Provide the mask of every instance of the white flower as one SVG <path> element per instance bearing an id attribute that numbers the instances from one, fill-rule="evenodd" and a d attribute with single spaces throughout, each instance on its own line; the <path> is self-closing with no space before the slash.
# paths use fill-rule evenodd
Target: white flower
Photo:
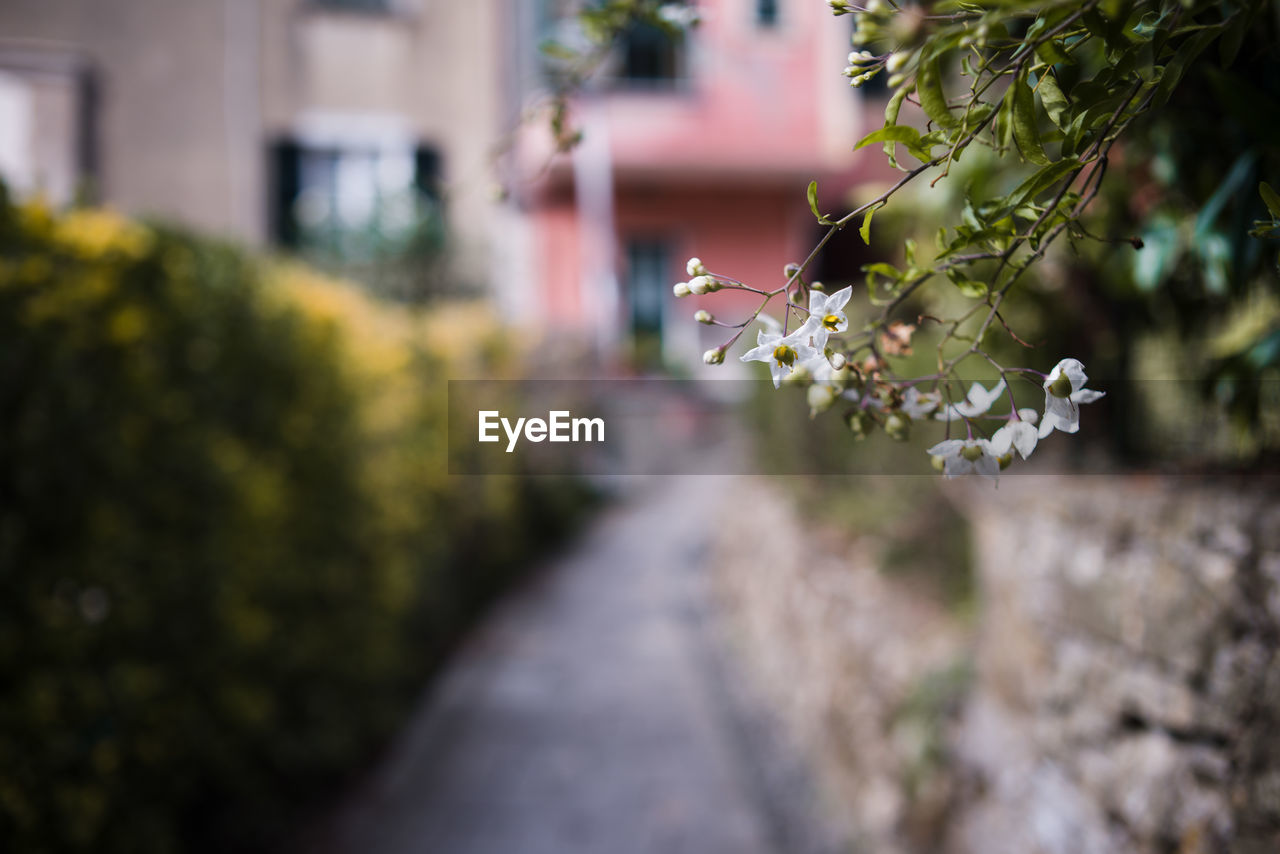
<path id="1" fill-rule="evenodd" d="M 1045 380 L 1043 386 L 1045 393 L 1045 413 L 1039 428 L 1039 438 L 1044 438 L 1055 429 L 1068 433 L 1076 433 L 1079 428 L 1079 404 L 1094 402 L 1106 393 L 1085 388 L 1087 380 L 1083 364 L 1074 358 L 1060 360 Z"/>
<path id="2" fill-rule="evenodd" d="M 817 354 L 814 349 L 801 341 L 802 328 L 785 337 L 780 334 L 760 330 L 757 339 L 757 346 L 740 357 L 742 362 L 759 361 L 768 363 L 775 388 L 779 387 L 782 380 L 792 372 L 797 366 L 805 364 Z"/>
<path id="3" fill-rule="evenodd" d="M 935 411 L 941 404 L 941 393 L 935 392 L 922 393 L 914 386 L 907 389 L 903 396 L 903 400 L 900 410 L 914 420 L 921 420 Z"/>
<path id="4" fill-rule="evenodd" d="M 989 443 L 993 452 L 1002 463 L 1002 468 L 1012 460 L 1011 451 L 1015 450 L 1024 459 L 1029 458 L 1036 446 L 1038 439 L 1037 430 L 1033 424 L 1022 420 L 1012 420 L 994 433 Z"/>
<path id="5" fill-rule="evenodd" d="M 968 474 L 978 474 L 997 479 L 1000 469 L 1000 465 L 990 441 L 983 439 L 954 439 L 941 442 L 929 449 L 928 454 L 943 459 L 943 470 L 947 478 Z"/>
<path id="6" fill-rule="evenodd" d="M 1005 382 L 1002 378 L 992 389 L 988 390 L 979 383 L 973 383 L 967 395 L 967 399 L 958 404 L 949 404 L 943 412 L 938 413 L 937 420 L 952 421 L 980 416 L 986 413 L 1005 390 Z"/>
<path id="7" fill-rule="evenodd" d="M 1036 410 L 1029 408 L 1018 409 L 1018 415 L 1020 419 L 1033 425 L 1038 423 L 1040 417 L 1038 412 Z"/>
<path id="8" fill-rule="evenodd" d="M 814 348 L 820 352 L 824 351 L 830 334 L 844 332 L 848 327 L 848 319 L 842 310 L 851 297 L 851 286 L 829 295 L 815 291 L 810 291 L 810 315 L 801 329 L 802 338 L 806 335 L 812 336 Z"/>
<path id="9" fill-rule="evenodd" d="M 664 4 L 658 8 L 657 15 L 665 22 L 675 27 L 686 29 L 700 23 L 700 17 L 697 9 L 684 3 L 673 2 Z"/>

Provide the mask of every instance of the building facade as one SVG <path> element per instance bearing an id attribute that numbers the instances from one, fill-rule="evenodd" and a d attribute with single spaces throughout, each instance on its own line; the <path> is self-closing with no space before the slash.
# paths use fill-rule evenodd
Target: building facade
<path id="1" fill-rule="evenodd" d="M 254 245 L 324 246 L 350 261 L 377 260 L 387 245 L 414 239 L 424 223 L 447 223 L 453 274 L 490 287 L 507 321 L 558 335 L 587 336 L 604 361 L 691 366 L 724 336 L 690 320 L 700 306 L 726 317 L 753 307 L 730 294 L 676 303 L 670 289 L 694 253 L 719 272 L 765 286 L 779 282 L 783 266 L 805 256 L 819 235 L 805 200 L 806 184 L 816 178 L 829 210 L 844 207 L 850 186 L 884 177 L 882 158 L 851 147 L 879 118 L 880 104 L 849 87 L 840 73 L 849 49 L 849 26 L 816 0 L 698 0 L 701 24 L 677 41 L 652 28 L 631 30 L 601 76 L 574 101 L 571 119 L 585 134 L 572 153 L 553 155 L 544 118 L 521 123 L 546 92 L 539 42 L 571 32 L 574 0 L 8 0 L 0 4 L 0 175 L 20 193 L 41 192 L 61 204 L 81 194 L 138 216 L 157 216 Z"/>
<path id="2" fill-rule="evenodd" d="M 41 192 L 58 204 L 83 194 L 134 215 L 169 218 L 210 233 L 261 245 L 316 239 L 359 245 L 360 234 L 408 229 L 433 203 L 446 209 L 465 275 L 488 277 L 488 227 L 494 207 L 486 178 L 491 144 L 500 135 L 501 0 L 39 0 L 6 0 L 0 4 L 0 174 L 21 193 Z"/>
<path id="3" fill-rule="evenodd" d="M 532 127 L 518 154 L 518 203 L 529 226 L 523 268 L 538 284 L 522 291 L 540 302 L 520 307 L 552 328 L 590 328 L 603 351 L 627 356 L 642 366 L 665 363 L 696 366 L 702 351 L 723 341 L 725 330 L 698 326 L 691 317 L 701 307 L 737 322 L 757 304 L 734 293 L 675 301 L 671 285 L 686 278 L 685 260 L 697 254 L 711 270 L 762 286 L 780 285 L 785 264 L 803 260 L 821 235 L 805 200 L 808 181 L 817 179 L 829 211 L 844 206 L 851 186 L 885 179 L 883 158 L 851 151 L 856 140 L 881 121 L 882 102 L 850 87 L 841 72 L 850 48 L 850 28 L 819 2 L 804 0 L 701 0 L 695 5 L 702 21 L 681 40 L 665 40 L 660 31 L 630 32 L 598 82 L 575 100 L 572 116 L 584 139 L 570 155 L 552 156 L 549 136 Z M 522 23 L 524 32 L 549 32 L 545 20 Z M 528 70 L 524 79 L 537 80 L 536 70 Z"/>

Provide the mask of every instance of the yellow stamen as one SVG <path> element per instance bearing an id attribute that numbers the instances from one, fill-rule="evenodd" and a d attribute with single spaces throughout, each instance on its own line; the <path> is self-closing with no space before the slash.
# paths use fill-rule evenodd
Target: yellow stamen
<path id="1" fill-rule="evenodd" d="M 789 367 L 793 366 L 797 355 L 795 350 L 784 344 L 776 347 L 773 353 L 773 357 L 780 366 L 785 366 Z"/>
<path id="2" fill-rule="evenodd" d="M 828 314 L 822 319 L 822 323 L 829 331 L 836 331 L 839 325 L 840 319 L 836 314 Z"/>

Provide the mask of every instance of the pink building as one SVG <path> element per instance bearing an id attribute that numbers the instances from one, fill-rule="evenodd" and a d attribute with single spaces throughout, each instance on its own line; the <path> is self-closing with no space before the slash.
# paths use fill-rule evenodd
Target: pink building
<path id="1" fill-rule="evenodd" d="M 821 234 L 807 205 L 804 189 L 816 178 L 826 211 L 844 208 L 854 185 L 885 180 L 888 171 L 877 151 L 851 152 L 855 141 L 881 122 L 882 100 L 850 87 L 841 72 L 850 48 L 850 27 L 816 0 L 702 0 L 696 5 L 703 21 L 680 42 L 673 42 L 657 30 L 634 30 L 596 88 L 576 100 L 574 118 L 585 139 L 571 155 L 550 158 L 546 134 L 524 139 L 517 165 L 516 200 L 528 224 L 518 256 L 535 281 L 509 281 L 509 297 L 549 329 L 593 330 L 603 353 L 651 367 L 661 358 L 671 365 L 695 366 L 702 351 L 723 341 L 726 331 L 693 323 L 693 312 L 704 307 L 727 320 L 739 321 L 757 303 L 727 293 L 676 300 L 671 291 L 691 254 L 699 256 L 710 269 L 758 285 L 777 286 L 786 263 L 804 259 Z M 835 255 L 855 253 L 856 229 L 838 237 Z"/>

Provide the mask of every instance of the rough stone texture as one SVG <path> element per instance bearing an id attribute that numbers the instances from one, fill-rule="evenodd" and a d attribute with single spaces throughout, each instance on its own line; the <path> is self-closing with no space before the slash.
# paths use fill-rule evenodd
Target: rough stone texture
<path id="1" fill-rule="evenodd" d="M 1263 489 L 1201 484 L 1192 480 L 1009 478 L 997 494 L 965 493 L 975 530 L 982 608 L 976 657 L 978 678 L 951 741 L 955 768 L 966 784 L 953 807 L 959 817 L 950 829 L 950 849 L 963 852 L 1280 851 L 1274 781 L 1280 776 L 1280 704 L 1272 694 L 1279 670 L 1276 589 L 1280 582 L 1276 500 Z"/>
<path id="2" fill-rule="evenodd" d="M 969 644 L 956 618 L 882 575 L 868 557 L 877 551 L 864 542 L 850 541 L 846 532 L 815 532 L 799 518 L 783 481 L 776 479 L 742 480 L 735 488 L 732 509 L 720 523 L 712 559 L 720 602 L 727 613 L 739 659 L 750 662 L 759 688 L 781 715 L 799 746 L 816 764 L 829 808 L 843 815 L 854 850 L 889 854 L 914 850 L 921 841 L 935 838 L 950 797 L 947 774 L 929 773 L 938 733 L 929 714 L 911 715 L 912 700 L 922 687 L 964 657 Z"/>
<path id="3" fill-rule="evenodd" d="M 768 505 L 772 526 L 731 525 L 719 550 L 719 577 L 748 659 L 821 766 L 831 795 L 846 808 L 864 851 L 940 851 L 956 854 L 1115 854 L 1122 852 L 1280 852 L 1280 502 L 1272 485 L 1260 479 L 1215 484 L 1189 479 L 1010 477 L 996 491 L 969 483 L 949 484 L 950 495 L 972 522 L 980 587 L 976 637 L 970 644 L 952 619 L 929 610 L 882 576 L 848 543 L 834 553 L 802 526 L 781 500 Z M 922 734 L 902 712 L 912 692 L 957 655 L 970 655 L 976 676 L 953 714 L 934 718 L 938 732 Z M 918 774 L 921 738 L 936 740 L 926 775 Z"/>

